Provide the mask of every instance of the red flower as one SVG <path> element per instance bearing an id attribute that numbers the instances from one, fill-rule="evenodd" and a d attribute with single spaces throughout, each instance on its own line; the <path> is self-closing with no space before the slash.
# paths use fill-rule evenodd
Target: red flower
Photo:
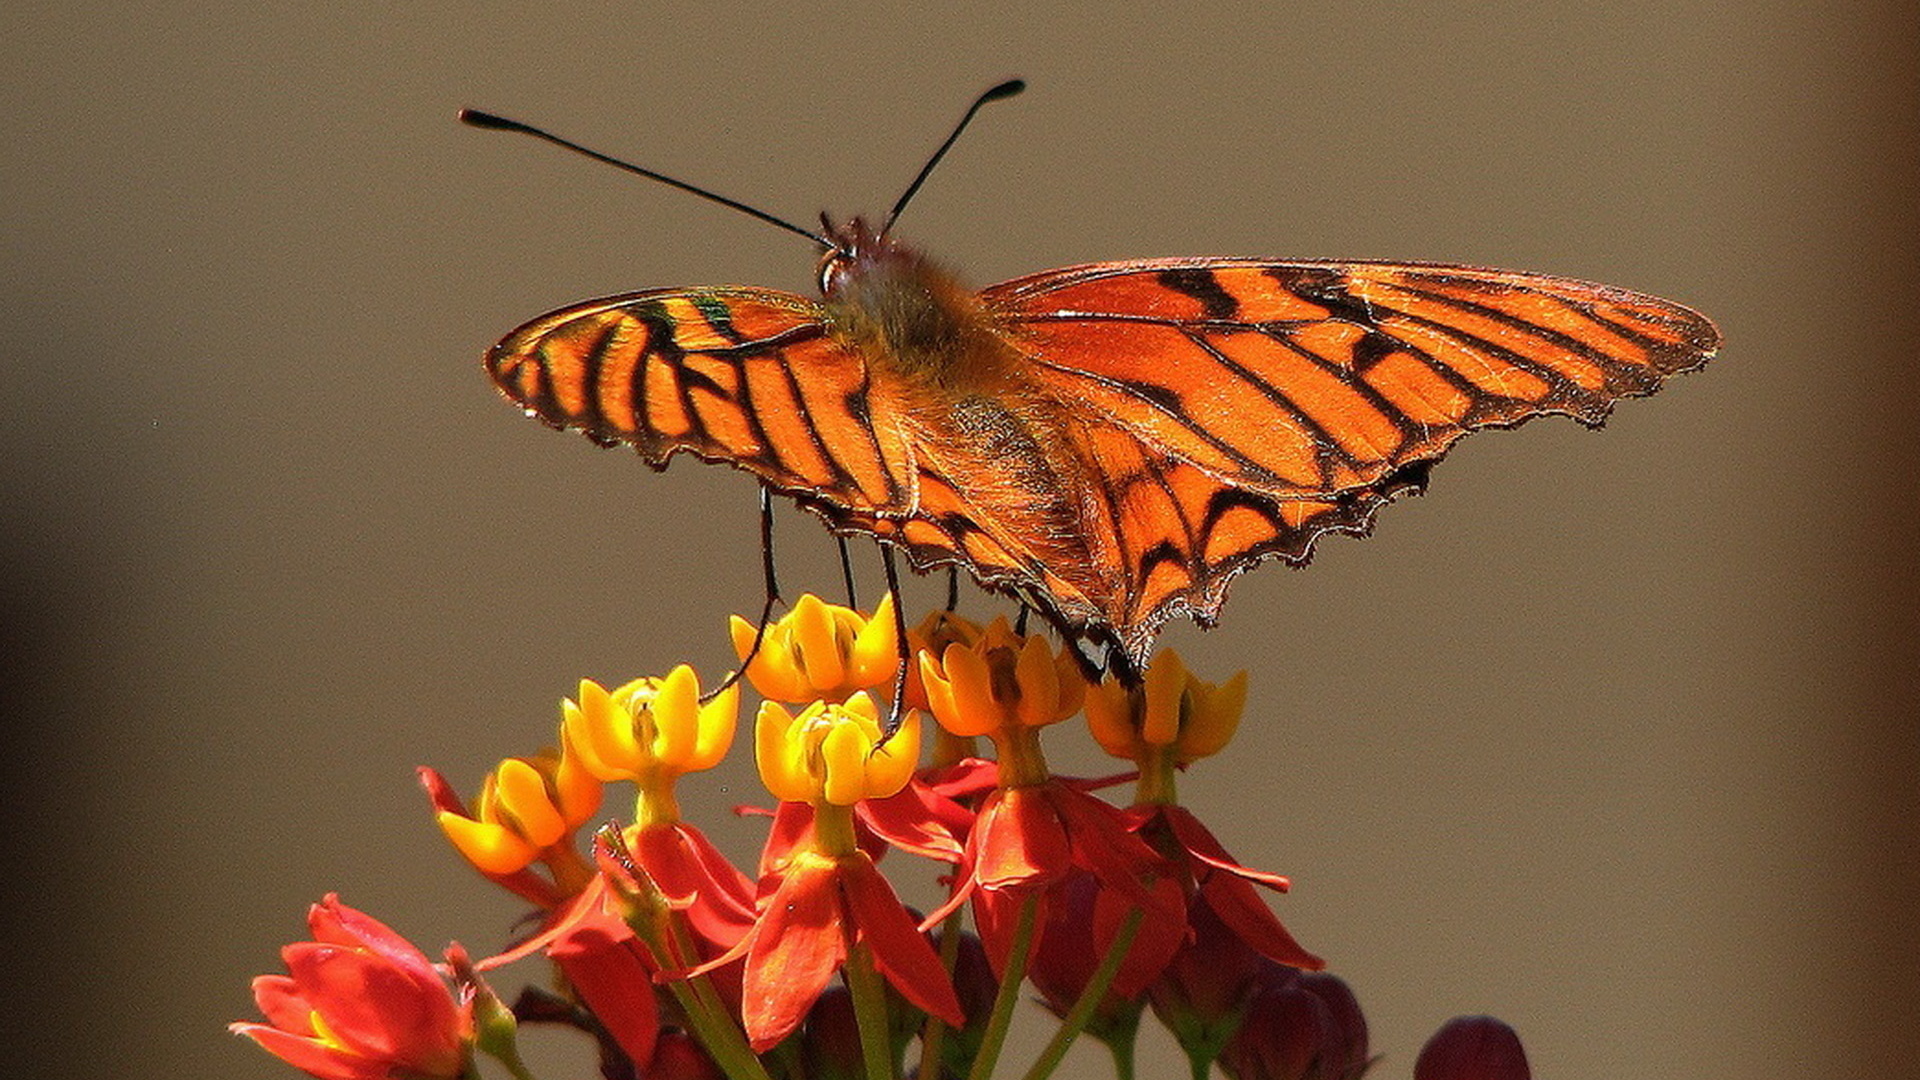
<path id="1" fill-rule="evenodd" d="M 1193 813 L 1178 805 L 1152 805 L 1135 808 L 1138 829 L 1160 849 L 1174 855 L 1195 884 L 1194 899 L 1209 908 L 1225 927 L 1256 952 L 1277 963 L 1308 970 L 1320 970 L 1325 962 L 1301 947 L 1262 900 L 1255 884 L 1283 893 L 1290 887 L 1285 877 L 1240 865 Z"/>
<path id="2" fill-rule="evenodd" d="M 1044 902 L 1045 920 L 1039 928 L 1039 941 L 1027 974 L 1047 1007 L 1058 1016 L 1066 1016 L 1090 984 L 1106 952 L 1099 942 L 1112 940 L 1115 934 L 1107 904 L 1099 902 L 1103 892 L 1093 875 L 1076 871 L 1049 889 Z M 1110 986 L 1087 1023 L 1086 1032 L 1104 1043 L 1125 1045 L 1136 1030 L 1144 1001 L 1120 996 Z M 1142 952 L 1138 935 L 1127 961 L 1133 962 Z"/>
<path id="3" fill-rule="evenodd" d="M 955 992 L 933 949 L 891 887 L 863 852 L 829 856 L 810 851 L 796 854 L 761 907 L 761 918 L 747 940 L 742 1009 L 745 1029 L 755 1052 L 770 1048 L 795 1030 L 856 943 L 869 946 L 876 969 L 912 1004 L 956 1026 L 965 1022 Z"/>
<path id="4" fill-rule="evenodd" d="M 426 956 L 385 925 L 329 896 L 309 910 L 309 924 L 314 940 L 287 945 L 282 951 L 289 975 L 263 975 L 253 980 L 254 999 L 268 1022 L 235 1022 L 229 1029 L 246 1036 L 290 1064 L 324 1080 L 384 1080 L 396 1074 L 430 1080 L 460 1077 L 467 1064 L 472 1021 Z"/>
<path id="5" fill-rule="evenodd" d="M 810 805 L 809 822 L 789 814 L 790 847 L 761 877 L 757 922 L 738 947 L 702 968 L 711 968 L 745 952 L 741 1019 L 753 1050 L 765 1051 L 794 1031 L 855 948 L 865 949 L 877 971 L 914 1005 L 957 1026 L 964 1021 L 953 986 L 916 922 L 858 844 L 853 807 L 864 800 L 888 798 L 907 785 L 919 754 L 919 717 L 911 713 L 891 739 L 883 738 L 875 705 L 864 693 L 856 693 L 842 705 L 816 703 L 794 716 L 773 702 L 763 704 L 756 726 L 756 757 L 763 781 L 778 799 Z"/>
<path id="6" fill-rule="evenodd" d="M 1414 1067 L 1414 1080 L 1530 1080 L 1530 1070 L 1519 1036 L 1510 1026 L 1492 1016 L 1458 1016 L 1443 1025 L 1421 1050 Z"/>
<path id="7" fill-rule="evenodd" d="M 1093 927 L 1095 948 L 1109 948 L 1126 913 L 1138 907 L 1149 911 L 1112 989 L 1123 998 L 1137 995 L 1158 973 L 1186 926 L 1179 887 L 1164 860 L 1129 830 L 1122 812 L 1059 777 L 1035 785 L 997 790 L 987 797 L 969 837 L 960 888 L 940 915 L 970 894 L 977 926 L 996 972 L 1007 970 L 1020 906 L 1035 889 L 1047 889 L 1078 871 L 1097 881 Z M 1036 947 L 1044 942 L 1044 932 L 1035 936 Z"/>

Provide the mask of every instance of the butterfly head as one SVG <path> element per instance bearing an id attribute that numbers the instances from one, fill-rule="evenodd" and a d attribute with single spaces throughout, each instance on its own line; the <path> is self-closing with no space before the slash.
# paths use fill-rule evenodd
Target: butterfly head
<path id="1" fill-rule="evenodd" d="M 820 262 L 819 282 L 833 331 L 871 362 L 915 379 L 947 383 L 957 378 L 978 377 L 999 366 L 1005 348 L 976 295 L 947 270 L 856 217 L 839 226 L 821 215 L 831 246 Z"/>
<path id="2" fill-rule="evenodd" d="M 917 255 L 903 248 L 882 232 L 873 230 L 861 216 L 854 216 L 843 224 L 835 224 L 826 212 L 821 213 L 824 234 L 831 245 L 820 258 L 818 283 L 823 296 L 833 298 L 843 294 L 851 281 L 873 275 L 885 275 L 887 269 L 898 270 L 919 259 Z"/>

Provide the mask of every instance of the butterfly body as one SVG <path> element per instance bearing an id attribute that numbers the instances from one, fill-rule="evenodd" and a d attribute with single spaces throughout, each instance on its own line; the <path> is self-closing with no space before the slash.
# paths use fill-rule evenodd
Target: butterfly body
<path id="1" fill-rule="evenodd" d="M 602 444 L 630 444 L 658 468 L 679 450 L 739 467 L 821 515 L 837 533 L 869 535 L 903 550 L 917 569 L 959 563 L 986 586 L 1022 597 L 1068 633 L 1116 647 L 1138 668 L 1163 622 L 1182 614 L 1210 624 L 1234 575 L 1270 556 L 1304 563 L 1319 534 L 1366 531 L 1379 505 L 1423 486 L 1428 468 L 1465 432 L 1559 412 L 1597 426 L 1616 398 L 1652 392 L 1666 375 L 1703 364 L 1719 340 L 1711 322 L 1686 308 L 1643 294 L 1551 276 L 1436 265 L 1179 258 L 1067 267 L 972 291 L 942 267 L 855 219 L 832 234 L 820 271 L 822 300 L 742 286 L 653 290 L 567 308 L 520 327 L 487 353 L 487 369 L 505 395 L 553 426 L 580 429 Z"/>

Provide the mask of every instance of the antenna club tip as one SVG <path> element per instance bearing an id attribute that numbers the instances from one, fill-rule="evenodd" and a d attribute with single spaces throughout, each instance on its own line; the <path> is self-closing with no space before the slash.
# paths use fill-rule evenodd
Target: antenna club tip
<path id="1" fill-rule="evenodd" d="M 983 100 L 999 100 L 1019 94 L 1026 89 L 1026 83 L 1024 79 L 1015 77 L 996 85 L 987 91 L 983 96 Z"/>
<path id="2" fill-rule="evenodd" d="M 461 108 L 457 115 L 459 121 L 470 126 L 486 129 L 513 130 L 522 126 L 497 115 L 471 108 Z"/>

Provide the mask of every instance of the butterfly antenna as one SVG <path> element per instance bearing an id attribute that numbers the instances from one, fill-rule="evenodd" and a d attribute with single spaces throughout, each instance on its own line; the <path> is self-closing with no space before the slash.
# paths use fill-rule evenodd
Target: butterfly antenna
<path id="1" fill-rule="evenodd" d="M 466 107 L 457 114 L 460 121 L 476 128 L 519 132 L 533 136 L 599 161 L 712 201 L 809 239 L 827 249 L 838 250 L 838 246 L 826 237 L 751 206 L 698 186 L 601 153 L 531 125 Z"/>
<path id="2" fill-rule="evenodd" d="M 987 103 L 1015 96 L 1025 89 L 1024 80 L 1016 78 L 1001 83 L 988 89 L 976 98 L 947 138 L 929 159 L 892 208 L 880 230 L 880 236 L 886 236 L 897 218 L 978 111 Z"/>

